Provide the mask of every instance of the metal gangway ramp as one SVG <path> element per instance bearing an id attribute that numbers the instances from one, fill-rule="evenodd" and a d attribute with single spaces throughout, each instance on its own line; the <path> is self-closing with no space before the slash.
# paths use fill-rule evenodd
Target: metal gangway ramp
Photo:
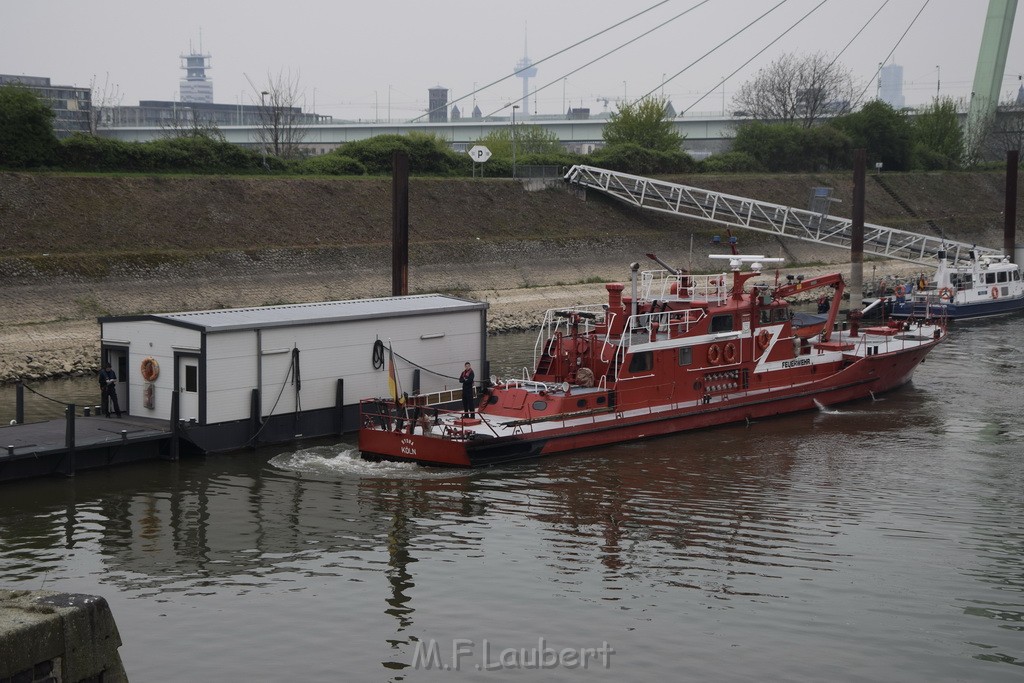
<path id="1" fill-rule="evenodd" d="M 585 165 L 575 165 L 563 177 L 568 182 L 604 193 L 628 204 L 643 208 L 714 223 L 728 227 L 741 228 L 848 249 L 852 238 L 852 219 L 836 217 L 821 213 L 633 175 Z M 903 260 L 918 264 L 934 266 L 940 251 L 957 260 L 973 249 L 977 255 L 992 254 L 1001 255 L 1001 251 L 873 224 L 864 223 L 864 253 L 886 258 Z"/>

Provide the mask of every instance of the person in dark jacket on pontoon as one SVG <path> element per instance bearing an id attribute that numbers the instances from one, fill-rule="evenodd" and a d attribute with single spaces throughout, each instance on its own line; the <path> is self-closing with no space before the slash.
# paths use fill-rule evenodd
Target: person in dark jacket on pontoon
<path id="1" fill-rule="evenodd" d="M 99 383 L 101 390 L 102 412 L 106 417 L 110 417 L 110 402 L 112 402 L 114 411 L 119 419 L 121 416 L 121 412 L 116 391 L 117 378 L 110 363 L 106 363 L 99 374 Z"/>
<path id="2" fill-rule="evenodd" d="M 474 384 L 475 374 L 470 363 L 466 361 L 464 370 L 460 375 L 459 380 L 462 385 L 462 403 L 463 417 L 468 418 L 475 417 Z"/>

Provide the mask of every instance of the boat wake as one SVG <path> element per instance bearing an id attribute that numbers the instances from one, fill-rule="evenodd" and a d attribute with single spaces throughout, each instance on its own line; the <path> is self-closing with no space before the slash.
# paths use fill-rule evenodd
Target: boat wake
<path id="1" fill-rule="evenodd" d="M 453 471 L 426 469 L 414 463 L 404 462 L 370 461 L 360 458 L 358 449 L 338 446 L 318 446 L 278 455 L 269 460 L 269 464 L 277 469 L 311 475 L 329 477 L 348 476 L 382 478 L 429 479 L 452 477 Z"/>
<path id="2" fill-rule="evenodd" d="M 818 409 L 820 413 L 830 415 L 839 415 L 843 414 L 843 411 L 827 407 L 816 399 L 813 400 Z"/>

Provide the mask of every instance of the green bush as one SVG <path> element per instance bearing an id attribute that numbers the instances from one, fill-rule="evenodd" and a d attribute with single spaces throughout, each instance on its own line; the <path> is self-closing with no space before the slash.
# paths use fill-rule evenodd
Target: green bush
<path id="1" fill-rule="evenodd" d="M 366 175 L 367 171 L 366 166 L 353 158 L 334 153 L 305 159 L 297 163 L 294 168 L 295 173 L 307 175 L 332 175 L 345 176 Z"/>
<path id="2" fill-rule="evenodd" d="M 764 166 L 749 154 L 745 152 L 730 151 L 709 156 L 699 164 L 698 171 L 712 173 L 741 173 L 764 172 Z"/>
<path id="3" fill-rule="evenodd" d="M 146 143 L 126 142 L 81 134 L 77 134 L 62 141 L 58 153 L 58 165 L 68 170 L 91 171 L 160 172 L 215 172 L 222 173 L 259 171 L 262 167 L 261 154 L 232 144 L 201 136 L 160 140 Z M 275 158 L 267 157 L 267 165 L 276 170 L 284 170 L 284 163 Z"/>
<path id="4" fill-rule="evenodd" d="M 612 170 L 638 175 L 689 173 L 696 169 L 696 163 L 686 152 L 664 152 L 648 148 L 632 143 L 609 145 L 590 154 L 587 163 Z"/>
<path id="5" fill-rule="evenodd" d="M 942 153 L 930 148 L 927 144 L 921 143 L 917 143 L 913 148 L 913 168 L 931 171 L 938 170 L 954 170 L 959 168 L 959 159 L 952 159 Z"/>
<path id="6" fill-rule="evenodd" d="M 395 151 L 403 151 L 409 156 L 409 174 L 426 175 L 470 175 L 472 162 L 467 155 L 457 153 L 450 149 L 446 141 L 438 137 L 419 133 L 411 133 L 407 135 L 380 135 L 363 140 L 346 143 L 339 148 L 338 154 L 357 160 L 365 166 L 366 172 L 372 175 L 385 175 L 392 172 L 392 156 Z"/>

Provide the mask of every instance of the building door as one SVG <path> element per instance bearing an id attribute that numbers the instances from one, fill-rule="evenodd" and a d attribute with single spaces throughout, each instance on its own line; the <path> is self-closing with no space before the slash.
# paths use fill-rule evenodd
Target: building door
<path id="1" fill-rule="evenodd" d="M 129 413 L 129 386 L 128 349 L 123 347 L 104 347 L 102 357 L 103 364 L 110 363 L 117 377 L 115 388 L 118 401 L 122 413 Z"/>
<path id="2" fill-rule="evenodd" d="M 199 406 L 199 357 L 192 355 L 177 355 L 176 362 L 175 382 L 178 395 L 179 419 L 186 421 L 200 421 Z"/>

